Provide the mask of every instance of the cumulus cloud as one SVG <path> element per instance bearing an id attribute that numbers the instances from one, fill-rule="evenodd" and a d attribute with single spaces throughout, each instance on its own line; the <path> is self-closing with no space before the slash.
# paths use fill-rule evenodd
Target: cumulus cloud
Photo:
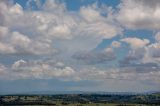
<path id="1" fill-rule="evenodd" d="M 0 53 L 3 54 L 15 53 L 15 49 L 10 45 L 2 43 L 0 43 Z"/>
<path id="2" fill-rule="evenodd" d="M 133 63 L 137 62 L 137 63 L 142 61 L 140 60 L 144 58 L 144 53 L 146 52 L 144 48 L 140 48 L 138 49 L 134 50 L 136 49 L 132 50 L 130 50 L 126 56 L 120 61 L 120 66 L 125 67 L 129 66 L 132 62 Z"/>
<path id="3" fill-rule="evenodd" d="M 153 83 L 159 83 L 160 74 L 159 70 L 160 56 L 159 32 L 156 31 L 160 29 L 159 23 L 160 19 L 159 14 L 160 6 L 158 0 L 148 1 L 150 0 L 122 0 L 118 8 L 114 9 L 105 5 L 100 5 L 95 3 L 85 6 L 81 6 L 79 10 L 73 11 L 68 10 L 64 2 L 56 0 L 46 0 L 44 4 L 37 0 L 28 0 L 27 5 L 25 10 L 20 4 L 15 4 L 6 0 L 0 0 L 0 56 L 6 56 L 5 59 L 0 59 L 1 64 L 0 65 L 0 78 L 5 79 L 53 79 L 75 81 L 87 80 L 98 81 L 104 81 L 107 79 L 128 81 L 132 81 L 136 80 L 137 82 L 146 81 L 150 81 Z M 145 29 L 154 30 L 156 34 L 153 42 L 146 38 L 142 39 L 135 37 L 130 37 L 118 36 L 123 34 L 124 29 L 128 31 L 128 29 Z M 109 39 L 107 43 L 107 47 L 102 48 L 98 48 L 100 43 L 105 39 Z M 122 46 L 124 42 L 131 47 L 126 49 Z M 10 59 L 5 55 L 14 56 Z M 36 9 L 35 11 L 33 8 L 33 4 Z M 5 61 L 7 57 L 7 65 Z M 123 51 L 124 49 L 124 53 L 120 53 Z"/>
<path id="4" fill-rule="evenodd" d="M 43 6 L 43 9 L 47 11 L 52 11 L 56 9 L 57 10 L 59 11 L 53 11 L 56 12 L 64 12 L 66 9 L 65 4 L 64 4 L 61 2 L 57 0 L 47 0 Z"/>
<path id="5" fill-rule="evenodd" d="M 125 26 L 130 29 L 143 29 L 154 30 L 158 30 L 160 29 L 160 25 L 158 24 L 160 21 L 160 4 L 159 0 L 151 0 L 153 1 L 147 0 L 122 0 L 121 4 L 119 6 L 119 11 L 117 15 L 117 18 L 121 24 Z"/>
<path id="6" fill-rule="evenodd" d="M 87 34 L 89 34 L 93 36 L 93 35 L 97 36 L 98 39 L 100 37 L 104 38 L 109 39 L 114 37 L 118 35 L 118 34 L 122 34 L 122 29 L 114 23 L 115 22 L 108 17 L 111 17 L 112 16 L 111 12 L 108 11 L 108 16 L 106 16 L 102 15 L 104 10 L 99 8 L 96 3 L 91 5 L 90 5 L 86 7 L 81 7 L 80 10 L 80 14 L 86 22 L 87 24 L 85 26 L 85 30 L 84 28 L 85 34 L 89 35 Z M 106 7 L 105 9 L 107 10 Z M 100 26 L 102 27 L 99 27 Z"/>
<path id="7" fill-rule="evenodd" d="M 95 68 L 96 67 L 91 67 L 89 68 L 84 68 L 77 72 L 76 71 L 75 77 L 76 75 L 75 80 L 84 80 L 101 81 L 106 81 L 110 79 L 111 80 L 119 81 L 121 80 L 125 82 L 126 81 L 136 81 L 140 82 L 147 81 L 151 83 L 158 84 L 159 84 L 160 78 L 159 79 L 160 74 L 159 71 L 147 71 L 145 70 L 144 72 L 136 70 L 136 69 L 130 67 L 120 68 L 101 69 Z"/>
<path id="8" fill-rule="evenodd" d="M 115 41 L 114 40 L 111 44 L 111 47 L 115 48 L 119 48 L 121 46 L 121 42 Z"/>
<path id="9" fill-rule="evenodd" d="M 159 45 L 152 43 L 154 44 L 147 45 L 142 48 L 132 49 L 128 52 L 126 56 L 120 61 L 119 60 L 119 65 L 120 69 L 122 69 L 128 72 L 132 71 L 133 72 L 138 76 L 140 75 L 144 76 L 143 75 L 150 77 L 147 75 L 155 75 L 155 73 L 159 74 L 160 67 L 159 63 L 159 61 L 160 63 L 159 58 L 157 54 L 159 52 L 159 48 L 158 50 L 157 47 Z M 154 83 L 154 79 L 156 83 L 158 80 L 159 82 L 159 78 L 156 78 L 155 80 L 154 76 L 152 79 Z M 145 78 L 149 81 L 152 81 L 148 79 L 150 78 Z M 140 79 L 142 78 L 138 78 Z"/>
<path id="10" fill-rule="evenodd" d="M 33 61 L 17 60 L 9 67 L 4 67 L 6 66 L 1 65 L 0 69 L 0 73 L 2 73 L 2 76 L 0 76 L 1 77 L 6 77 L 6 79 L 14 79 L 12 80 L 21 79 L 30 79 L 28 78 L 35 79 L 53 79 L 65 80 L 69 79 L 73 74 L 74 76 L 75 71 L 72 67 L 66 66 L 63 63 L 54 61 L 45 61 L 37 60 Z"/>
<path id="11" fill-rule="evenodd" d="M 145 46 L 151 42 L 147 39 L 131 38 L 124 38 L 120 40 L 127 43 L 131 46 L 131 48 L 135 49 L 144 47 Z"/>
<path id="12" fill-rule="evenodd" d="M 144 49 L 146 49 L 146 53 L 145 51 L 143 61 L 144 63 L 148 62 L 151 62 L 159 64 L 160 60 L 160 54 L 159 56 L 160 52 L 160 44 L 158 43 L 154 43 L 149 45 Z"/>
<path id="13" fill-rule="evenodd" d="M 56 50 L 55 51 L 53 47 L 52 47 L 50 43 L 46 42 L 42 42 L 36 39 L 30 39 L 28 36 L 16 31 L 10 31 L 7 27 L 1 26 L 0 27 L 0 34 L 1 32 L 0 39 L 1 37 L 0 42 L 0 53 L 3 54 L 32 54 L 36 55 L 47 54 L 54 53 Z"/>
<path id="14" fill-rule="evenodd" d="M 7 80 L 28 79 L 55 79 L 65 81 L 78 81 L 87 80 L 98 81 L 102 81 L 102 82 L 109 79 L 114 80 L 121 81 L 119 80 L 126 81 L 137 81 L 139 82 L 148 81 L 151 83 L 155 84 L 159 84 L 160 79 L 159 78 L 160 74 L 158 70 L 159 70 L 160 66 L 159 68 L 156 64 L 148 64 L 138 65 L 134 67 L 127 67 L 115 68 L 101 69 L 94 67 L 90 67 L 86 68 L 84 67 L 78 70 L 75 70 L 71 67 L 67 66 L 60 62 L 54 61 L 41 61 L 35 60 L 37 61 L 31 61 L 19 60 L 14 62 L 11 67 L 5 67 L 4 65 L 0 65 L 0 78 L 7 79 Z M 149 70 L 152 69 L 153 69 L 154 67 L 154 71 Z M 142 67 L 145 66 L 147 67 Z"/>
<path id="15" fill-rule="evenodd" d="M 157 32 L 155 36 L 155 40 L 159 42 L 160 42 L 160 32 Z"/>
<path id="16" fill-rule="evenodd" d="M 0 64 L 0 75 L 3 75 L 5 73 L 6 67 L 2 64 Z"/>
<path id="17" fill-rule="evenodd" d="M 109 39 L 114 37 L 122 33 L 122 29 L 116 24 L 115 24 L 113 20 L 109 19 L 109 14 L 108 16 L 102 15 L 103 8 L 95 4 L 90 5 L 81 7 L 80 10 L 75 12 L 67 10 L 65 4 L 60 2 L 56 0 L 47 0 L 44 4 L 40 4 L 35 1 L 29 0 L 27 4 L 28 9 L 24 10 L 22 6 L 18 4 L 11 4 L 9 5 L 4 2 L 0 2 L 0 17 L 1 21 L 0 22 L 1 27 L 0 28 L 0 53 L 4 55 L 5 54 L 15 55 L 16 54 L 24 55 L 28 54 L 35 55 L 54 55 L 55 51 L 59 51 L 59 56 L 56 56 L 57 60 L 62 60 L 66 63 L 66 57 L 70 57 L 67 55 L 72 55 L 80 51 L 86 51 L 87 49 L 87 53 L 83 53 L 74 57 L 81 58 L 80 61 L 86 61 L 89 65 L 91 62 L 95 63 L 114 60 L 115 56 L 111 48 L 101 52 L 88 52 L 94 48 L 104 39 Z M 60 78 L 67 77 L 71 77 L 76 71 L 70 66 L 66 66 L 62 63 L 57 64 L 54 62 L 31 61 L 22 59 L 14 62 L 11 66 L 7 66 L 7 72 L 13 73 L 8 75 L 16 78 L 49 78 L 54 78 L 56 77 Z M 39 11 L 34 11 L 31 6 L 33 3 Z M 87 59 L 84 58 L 87 57 Z"/>
<path id="18" fill-rule="evenodd" d="M 13 41 L 19 40 L 19 46 L 24 46 L 22 47 L 17 47 L 13 48 L 16 49 L 17 53 L 29 53 L 38 55 L 41 54 L 50 54 L 54 53 L 51 51 L 57 51 L 52 46 L 56 45 L 60 45 L 60 43 L 56 44 L 55 40 L 59 40 L 62 44 L 67 45 L 68 44 L 64 44 L 66 40 L 70 40 L 70 42 L 75 42 L 78 48 L 79 46 L 80 48 L 82 42 L 86 43 L 87 46 L 89 42 L 85 42 L 84 39 L 88 39 L 90 43 L 90 45 L 89 45 L 91 49 L 95 48 L 101 41 L 103 39 L 110 39 L 120 34 L 122 34 L 122 28 L 119 27 L 113 20 L 109 18 L 113 14 L 109 13 L 108 12 L 108 16 L 106 16 L 102 15 L 103 10 L 104 11 L 102 7 L 98 7 L 98 5 L 94 4 L 86 6 L 81 7 L 79 11 L 77 12 L 72 12 L 68 10 L 67 9 L 64 3 L 61 2 L 57 0 L 47 0 L 43 5 L 41 4 L 39 8 L 41 10 L 37 11 L 29 10 L 25 10 L 18 4 L 7 5 L 6 3 L 2 2 L 1 5 L 2 5 L 0 11 L 1 15 L 0 16 L 1 20 L 0 22 L 2 27 L 5 27 L 16 35 L 17 36 L 13 36 Z M 29 2 L 35 2 L 36 6 L 36 1 L 28 1 L 28 5 L 30 4 Z M 86 46 L 80 49 L 87 50 Z M 61 50 L 60 51 L 65 48 L 57 48 Z M 26 46 L 32 47 L 32 48 L 27 48 Z M 7 40 L 7 37 L 2 38 Z M 93 16 L 91 15 L 96 15 L 97 13 L 97 16 Z M 65 47 L 67 48 L 71 48 L 71 46 L 69 47 Z M 22 48 L 26 50 L 22 51 Z M 33 50 L 35 50 L 35 53 L 33 53 Z M 21 45 L 22 41 L 24 41 L 23 44 L 22 43 Z M 37 53 L 36 51 L 35 49 L 37 49 Z M 33 47 L 32 46 L 29 45 L 33 45 Z M 8 42 L 9 43 L 12 41 Z"/>
<path id="19" fill-rule="evenodd" d="M 81 7 L 80 12 L 81 15 L 86 21 L 91 22 L 99 20 L 101 18 L 102 18 L 99 11 L 97 10 L 96 9 L 96 5 L 95 4 L 87 7 Z"/>
<path id="20" fill-rule="evenodd" d="M 107 48 L 107 49 L 102 51 L 96 52 L 92 51 L 88 52 L 77 53 L 72 56 L 72 57 L 78 61 L 83 63 L 84 64 L 98 64 L 103 63 L 114 60 L 116 58 L 116 54 L 115 56 L 113 49 L 112 51 L 112 48 Z"/>
<path id="21" fill-rule="evenodd" d="M 158 58 L 160 57 L 160 44 L 158 43 L 156 43 L 151 45 L 147 48 L 149 49 L 151 50 L 149 50 L 151 55 L 153 56 L 151 57 Z"/>

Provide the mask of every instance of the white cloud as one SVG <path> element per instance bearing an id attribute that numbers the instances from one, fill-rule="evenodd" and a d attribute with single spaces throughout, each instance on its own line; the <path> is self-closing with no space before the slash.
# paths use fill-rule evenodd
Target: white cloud
<path id="1" fill-rule="evenodd" d="M 111 43 L 111 47 L 118 48 L 121 46 L 121 43 L 117 41 L 114 41 Z"/>
<path id="2" fill-rule="evenodd" d="M 124 38 L 120 40 L 127 43 L 131 46 L 131 48 L 135 49 L 144 47 L 145 46 L 151 42 L 147 39 L 141 39 L 137 38 L 133 37 L 135 38 Z"/>
<path id="3" fill-rule="evenodd" d="M 58 62 L 58 65 L 56 61 L 44 61 L 38 60 L 32 61 L 18 60 L 16 61 L 12 64 L 10 68 L 8 67 L 7 66 L 7 70 L 10 72 L 4 76 L 11 76 L 11 78 L 7 77 L 7 78 L 12 79 L 29 79 L 27 78 L 36 79 L 53 79 L 53 78 L 61 80 L 66 80 L 73 76 L 75 72 L 75 70 L 71 67 L 63 65 L 62 64 L 61 62 Z M 6 71 L 5 69 L 4 72 Z"/>
<path id="4" fill-rule="evenodd" d="M 151 72 L 140 73 L 135 70 L 136 69 L 130 68 L 118 68 L 102 69 L 98 69 L 94 67 L 92 67 L 85 69 L 86 68 L 80 69 L 82 70 L 78 72 L 74 75 L 78 75 L 74 78 L 78 80 L 83 80 L 87 79 L 85 80 L 100 81 L 105 81 L 109 79 L 117 81 L 120 81 L 121 80 L 125 82 L 126 81 L 136 81 L 140 82 L 147 81 L 151 83 L 154 83 L 159 84 L 160 78 L 159 79 L 160 74 L 159 71 L 153 71 L 155 72 L 149 71 Z"/>
<path id="5" fill-rule="evenodd" d="M 159 71 L 154 71 L 160 69 L 157 67 L 146 67 L 150 69 L 150 72 L 146 68 L 144 69 L 146 72 L 141 73 L 136 70 L 143 69 L 146 64 L 135 65 L 136 69 L 130 66 L 121 68 L 117 66 L 117 60 L 108 64 L 116 66 L 117 68 L 108 67 L 106 63 L 105 66 L 95 65 L 95 63 L 102 63 L 114 60 L 115 58 L 115 53 L 113 48 L 117 48 L 121 47 L 121 43 L 125 42 L 130 45 L 132 49 L 128 54 L 128 58 L 135 59 L 139 63 L 156 63 L 160 63 L 159 56 L 159 43 L 149 44 L 151 42 L 147 39 L 131 38 L 124 38 L 120 40 L 114 41 L 103 51 L 92 52 L 103 39 L 110 39 L 122 34 L 123 32 L 123 28 L 119 26 L 125 26 L 130 29 L 141 29 L 158 30 L 160 29 L 159 22 L 160 17 L 159 12 L 160 9 L 157 0 L 153 0 L 153 2 L 141 0 L 123 0 L 120 6 L 120 10 L 117 12 L 110 8 L 106 6 L 99 6 L 95 4 L 90 5 L 81 7 L 79 11 L 71 11 L 67 10 L 65 4 L 60 2 L 56 0 L 46 0 L 46 3 L 44 5 L 40 4 L 35 4 L 39 10 L 37 11 L 32 10 L 31 4 L 29 2 L 34 2 L 33 0 L 29 0 L 28 7 L 31 10 L 25 10 L 18 4 L 11 4 L 0 2 L 0 54 L 6 54 L 15 55 L 20 58 L 27 54 L 32 54 L 32 56 L 27 59 L 29 60 L 16 60 L 13 64 L 9 65 L 0 65 L 0 75 L 1 78 L 12 79 L 47 79 L 74 80 L 91 80 L 95 81 L 99 80 L 104 81 L 107 79 L 120 80 L 129 80 L 146 81 L 158 82 L 160 74 Z M 77 58 L 83 62 L 87 62 L 83 65 L 71 60 L 71 56 L 77 53 Z M 48 61 L 42 61 L 47 58 L 51 58 L 54 60 L 59 60 L 54 62 Z M 33 55 L 40 55 L 39 57 L 34 56 L 41 60 L 31 60 Z M 155 34 L 155 39 L 159 42 L 159 33 Z M 93 64 L 94 63 L 95 68 L 92 68 Z M 117 23 L 117 19 L 121 24 Z M 142 52 L 145 56 L 143 58 Z M 54 54 L 58 51 L 57 55 Z M 10 61 L 8 57 L 5 57 Z M 153 3 L 152 5 L 149 3 Z M 143 48 L 144 50 L 140 50 Z"/>
<path id="6" fill-rule="evenodd" d="M 6 67 L 4 65 L 0 64 L 0 75 L 3 75 L 5 73 L 6 69 Z"/>
<path id="7" fill-rule="evenodd" d="M 7 14 L 2 14 L 5 18 L 4 24 L 9 24 L 9 27 L 18 29 L 21 32 L 25 33 L 25 35 L 30 36 L 36 36 L 35 39 L 39 39 L 39 36 L 43 39 L 47 40 L 51 38 L 60 38 L 64 39 L 72 38 L 72 36 L 88 36 L 85 38 L 90 39 L 93 39 L 89 41 L 95 43 L 98 43 L 94 45 L 97 45 L 102 39 L 106 38 L 109 39 L 121 33 L 122 29 L 115 25 L 110 19 L 108 21 L 108 18 L 113 14 L 107 13 L 109 14 L 107 17 L 102 15 L 101 12 L 102 12 L 97 5 L 97 4 L 90 5 L 86 7 L 82 7 L 79 14 L 75 13 L 72 14 L 66 9 L 64 4 L 59 2 L 55 0 L 47 0 L 45 4 L 42 9 L 42 11 L 36 12 L 30 11 L 26 11 L 22 10 L 22 7 L 18 4 L 12 5 L 7 7 L 4 3 L 2 9 L 3 11 L 4 9 Z M 88 22 L 84 21 L 89 18 Z M 82 16 L 85 20 L 84 20 L 80 17 Z M 94 41 L 98 39 L 98 42 Z M 89 20 L 93 19 L 94 20 L 90 21 Z M 72 33 L 75 32 L 79 34 Z M 91 47 L 94 48 L 95 46 Z M 52 10 L 57 10 L 55 11 Z M 97 37 L 95 38 L 92 37 Z M 76 44 L 79 45 L 81 44 Z"/>
<path id="8" fill-rule="evenodd" d="M 83 64 L 91 64 L 89 65 L 93 64 L 91 65 L 96 64 L 106 63 L 106 62 L 115 60 L 116 58 L 115 54 L 112 48 L 106 48 L 105 50 L 94 52 L 96 51 L 83 52 L 79 53 L 75 53 L 72 57 L 77 61 L 82 63 Z"/>
<path id="9" fill-rule="evenodd" d="M 58 50 L 63 51 L 63 49 L 67 49 L 76 51 L 75 47 L 85 51 L 86 50 L 95 48 L 101 41 L 103 39 L 110 39 L 120 34 L 122 34 L 122 29 L 110 18 L 112 14 L 110 11 L 107 16 L 101 15 L 104 11 L 103 7 L 98 7 L 97 4 L 88 5 L 88 6 L 81 7 L 80 11 L 68 11 L 64 3 L 62 3 L 56 0 L 47 0 L 44 4 L 39 7 L 40 11 L 27 10 L 23 10 L 23 8 L 18 4 L 6 5 L 5 3 L 1 3 L 0 16 L 1 20 L 1 22 L 0 20 L 1 26 L 5 26 L 12 33 L 18 32 L 21 36 L 21 39 L 19 37 L 15 38 L 17 36 L 12 36 L 14 37 L 12 40 L 16 42 L 16 40 L 21 40 L 15 48 L 17 52 L 16 53 L 28 54 L 28 53 L 37 55 L 44 54 L 51 54 L 55 52 L 53 51 L 56 51 L 53 46 L 56 46 Z M 5 37 L 4 37 L 5 40 L 9 38 Z M 10 42 L 6 42 L 11 45 L 12 45 Z M 64 44 L 61 47 L 60 44 Z M 92 16 L 92 15 L 96 15 L 97 16 Z M 34 1 L 29 1 L 32 2 Z M 29 2 L 28 5 L 30 4 Z M 30 3 L 33 4 L 35 3 Z M 23 40 L 22 38 L 23 35 Z"/>
<path id="10" fill-rule="evenodd" d="M 66 9 L 65 4 L 62 3 L 57 0 L 47 0 L 43 6 L 43 8 L 45 11 L 49 11 L 50 12 L 54 10 L 57 10 L 53 12 L 64 12 Z"/>
<path id="11" fill-rule="evenodd" d="M 16 4 L 10 8 L 9 12 L 14 15 L 14 14 L 19 15 L 23 15 L 23 8 L 18 4 Z"/>
<path id="12" fill-rule="evenodd" d="M 39 39 L 30 39 L 28 36 L 16 31 L 11 31 L 6 27 L 1 26 L 0 29 L 1 36 L 0 37 L 1 38 L 0 41 L 0 53 L 3 54 L 32 54 L 37 55 L 46 54 L 55 53 L 56 51 L 51 45 L 49 42 L 40 41 Z"/>
<path id="13" fill-rule="evenodd" d="M 17 61 L 12 65 L 12 69 L 17 69 L 19 67 L 24 67 L 27 63 L 27 62 L 23 60 L 19 60 Z"/>
<path id="14" fill-rule="evenodd" d="M 64 25 L 59 25 L 54 27 L 50 29 L 49 28 L 48 35 L 52 36 L 63 39 L 63 38 L 66 39 L 70 39 L 71 37 L 71 31 L 68 26 Z"/>
<path id="15" fill-rule="evenodd" d="M 5 37 L 8 32 L 9 29 L 6 27 L 0 26 L 0 37 L 1 39 Z"/>
<path id="16" fill-rule="evenodd" d="M 86 35 L 93 36 L 93 35 L 98 39 L 104 39 L 102 38 L 108 39 L 112 38 L 118 35 L 118 34 L 122 34 L 122 29 L 117 25 L 115 23 L 112 18 L 111 20 L 110 18 L 111 18 L 113 14 L 112 15 L 111 9 L 109 12 L 109 6 L 108 8 L 98 7 L 98 6 L 96 3 L 85 7 L 81 7 L 80 10 L 80 15 L 85 19 L 84 23 L 82 23 L 80 27 L 84 33 L 84 35 Z M 108 14 L 107 15 L 107 16 L 102 15 L 105 10 L 106 10 Z"/>
<path id="17" fill-rule="evenodd" d="M 160 32 L 157 32 L 155 36 L 155 40 L 159 42 L 160 42 Z"/>
<path id="18" fill-rule="evenodd" d="M 3 54 L 8 53 L 6 54 L 15 53 L 16 52 L 15 48 L 10 45 L 6 44 L 0 42 L 0 53 Z"/>
<path id="19" fill-rule="evenodd" d="M 87 24 L 85 25 L 83 30 L 81 30 L 85 32 L 83 32 L 85 36 L 86 35 L 91 36 L 98 38 L 96 39 L 110 39 L 118 35 L 119 34 L 121 34 L 121 30 L 122 32 L 121 28 L 119 28 L 111 24 L 106 23 L 102 21 L 98 21 L 98 22 L 90 24 Z"/>
<path id="20" fill-rule="evenodd" d="M 100 13 L 97 9 L 97 4 L 93 4 L 93 5 L 86 7 L 81 7 L 80 9 L 80 13 L 81 15 L 86 21 L 91 22 L 97 21 L 103 19 L 103 18 L 100 14 Z"/>
<path id="21" fill-rule="evenodd" d="M 11 43 L 13 43 L 13 45 L 22 46 L 22 48 L 28 47 L 31 42 L 31 39 L 30 39 L 26 36 L 22 34 L 21 34 L 18 32 L 13 32 L 11 38 Z"/>
<path id="22" fill-rule="evenodd" d="M 56 66 L 57 61 L 40 61 L 36 60 L 32 61 L 19 60 L 14 62 L 11 67 L 5 67 L 4 65 L 0 65 L 0 80 L 1 78 L 9 80 L 26 79 L 56 79 L 66 81 L 77 81 L 90 80 L 94 82 L 95 81 L 102 81 L 102 82 L 109 79 L 117 81 L 121 80 L 125 82 L 126 81 L 139 81 L 137 82 L 149 81 L 150 83 L 159 84 L 160 79 L 160 75 L 159 71 L 151 71 L 137 72 L 139 71 L 135 70 L 136 68 L 129 67 L 119 68 L 113 68 L 101 69 L 94 67 L 85 67 L 78 69 L 74 70 L 72 67 L 66 66 L 64 65 L 60 67 Z"/>
<path id="23" fill-rule="evenodd" d="M 145 63 L 149 62 L 158 63 L 159 65 L 160 59 L 160 44 L 158 43 L 153 43 L 149 45 L 145 48 L 146 50 L 147 51 L 143 54 L 145 55 L 143 59 L 144 64 Z"/>
<path id="24" fill-rule="evenodd" d="M 160 4 L 159 0 L 151 0 L 153 1 L 147 0 L 122 0 L 121 4 L 119 5 L 119 9 L 120 9 L 117 15 L 117 19 L 118 19 L 120 23 L 130 29 L 142 29 L 155 30 L 159 30 L 160 28 Z"/>

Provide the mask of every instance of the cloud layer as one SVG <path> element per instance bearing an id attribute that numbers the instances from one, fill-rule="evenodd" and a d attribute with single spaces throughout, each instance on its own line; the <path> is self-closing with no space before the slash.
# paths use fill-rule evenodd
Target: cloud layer
<path id="1" fill-rule="evenodd" d="M 65 2 L 56 0 L 46 0 L 44 4 L 38 0 L 28 0 L 25 8 L 19 4 L 6 0 L 2 0 L 0 3 L 0 79 L 10 80 L 27 79 L 54 79 L 64 81 L 82 81 L 89 80 L 94 82 L 99 81 L 104 82 L 107 80 L 113 80 L 126 82 L 129 81 L 134 81 L 138 83 L 147 83 L 156 85 L 160 84 L 160 31 L 159 33 L 160 25 L 160 4 L 159 0 L 121 0 L 120 4 L 116 8 L 110 7 L 104 4 L 100 5 L 97 2 L 89 5 L 82 5 L 79 10 L 72 11 L 67 9 Z M 140 31 L 138 30 L 149 31 L 153 33 L 150 37 L 134 35 L 130 36 L 124 34 L 127 31 Z M 105 39 L 107 46 L 101 48 L 99 47 Z M 37 9 L 33 9 L 33 4 L 34 6 Z"/>
<path id="2" fill-rule="evenodd" d="M 124 26 L 125 24 L 125 27 L 133 29 L 142 29 L 155 30 L 159 30 L 160 28 L 159 24 L 158 24 L 160 21 L 160 4 L 159 0 L 152 0 L 154 1 L 146 0 L 122 0 L 121 4 L 119 6 L 120 11 L 119 12 L 117 16 L 117 18 Z"/>

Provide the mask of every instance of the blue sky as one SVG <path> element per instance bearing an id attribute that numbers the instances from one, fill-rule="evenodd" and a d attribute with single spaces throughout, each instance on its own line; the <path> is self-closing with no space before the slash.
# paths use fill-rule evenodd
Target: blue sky
<path id="1" fill-rule="evenodd" d="M 79 10 L 81 6 L 88 5 L 96 2 L 99 4 L 97 5 L 105 4 L 109 6 L 111 6 L 115 8 L 116 8 L 116 7 L 120 2 L 120 0 L 104 0 L 106 1 L 102 0 L 97 0 L 99 1 L 95 0 L 60 0 L 60 2 L 65 2 L 65 4 L 66 4 L 68 9 L 72 11 L 74 11 Z M 14 3 L 18 3 L 21 4 L 25 9 L 26 7 L 26 5 L 27 1 L 21 0 L 14 0 Z M 41 3 L 45 3 L 45 0 L 40 0 Z"/>
<path id="2" fill-rule="evenodd" d="M 2 0 L 0 3 L 0 86 L 0 93 L 14 93 L 21 92 L 44 91 L 63 91 L 67 90 L 74 91 L 90 91 L 123 92 L 135 92 L 160 91 L 160 25 L 158 24 L 160 21 L 160 4 L 159 0 L 153 0 L 152 2 L 143 0 L 12 0 Z"/>

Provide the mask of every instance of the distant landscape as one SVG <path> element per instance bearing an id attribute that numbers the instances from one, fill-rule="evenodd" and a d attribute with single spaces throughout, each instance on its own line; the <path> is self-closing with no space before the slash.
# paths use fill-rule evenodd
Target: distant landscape
<path id="1" fill-rule="evenodd" d="M 22 106 L 29 105 L 36 106 L 40 105 L 41 106 L 49 106 L 47 105 L 54 106 L 160 106 L 160 92 L 144 94 L 122 93 L 106 93 L 102 94 L 98 93 L 87 93 L 77 92 L 72 94 L 68 94 L 72 92 L 67 92 L 64 94 L 50 94 L 52 95 L 47 94 L 31 95 L 21 95 L 1 95 L 0 98 L 0 106 L 18 106 L 16 105 Z"/>

